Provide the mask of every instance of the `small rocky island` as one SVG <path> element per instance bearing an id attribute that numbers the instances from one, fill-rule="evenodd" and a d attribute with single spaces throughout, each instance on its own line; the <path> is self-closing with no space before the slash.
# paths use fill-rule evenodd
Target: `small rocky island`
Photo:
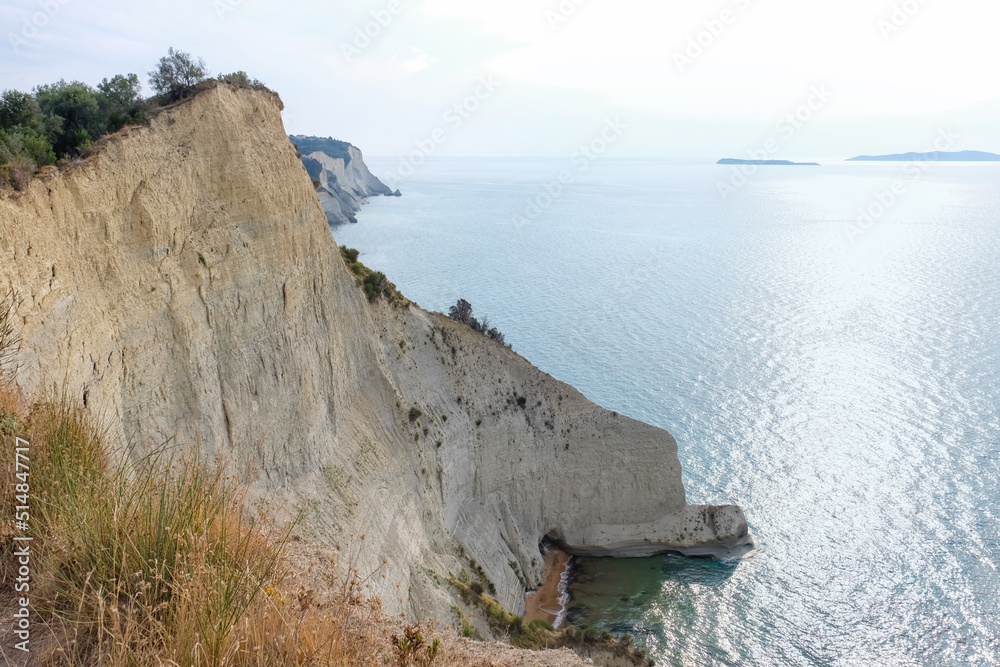
<path id="1" fill-rule="evenodd" d="M 795 162 L 784 160 L 756 160 L 746 159 L 724 158 L 719 160 L 716 164 L 723 165 L 751 165 L 774 166 L 820 166 L 819 163 L 811 162 Z"/>
<path id="2" fill-rule="evenodd" d="M 979 151 L 966 150 L 954 152 L 934 152 L 922 153 L 912 152 L 875 156 L 865 155 L 850 158 L 846 161 L 927 161 L 950 162 L 991 162 L 1000 161 L 1000 154 Z"/>

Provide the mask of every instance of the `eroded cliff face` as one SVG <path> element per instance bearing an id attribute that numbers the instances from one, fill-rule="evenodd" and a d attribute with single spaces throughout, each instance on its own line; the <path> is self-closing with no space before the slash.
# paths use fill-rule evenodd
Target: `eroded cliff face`
<path id="1" fill-rule="evenodd" d="M 301 538 L 333 546 L 363 573 L 378 572 L 379 592 L 389 609 L 446 619 L 452 599 L 442 579 L 479 563 L 506 608 L 521 613 L 524 590 L 538 584 L 542 565 L 537 544 L 548 535 L 574 552 L 640 555 L 667 550 L 711 552 L 748 542 L 740 508 L 686 506 L 675 442 L 667 432 L 600 408 L 501 345 L 439 314 L 367 301 L 341 260 L 313 186 L 282 126 L 279 101 L 270 93 L 219 86 L 154 118 L 148 127 L 127 129 L 82 166 L 37 178 L 24 195 L 0 199 L 0 282 L 19 292 L 23 343 L 19 381 L 28 397 L 59 397 L 87 407 L 108 425 L 108 446 L 123 448 L 130 442 L 149 448 L 170 439 L 254 472 L 256 502 L 278 518 L 305 517 L 296 530 Z"/>

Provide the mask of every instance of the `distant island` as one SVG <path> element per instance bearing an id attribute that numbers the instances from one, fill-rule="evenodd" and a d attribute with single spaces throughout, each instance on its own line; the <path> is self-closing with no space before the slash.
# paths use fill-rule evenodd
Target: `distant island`
<path id="1" fill-rule="evenodd" d="M 805 163 L 801 163 L 784 160 L 754 160 L 727 158 L 722 158 L 716 164 L 723 165 L 751 165 L 774 166 L 821 166 L 817 163 L 811 162 Z"/>
<path id="2" fill-rule="evenodd" d="M 913 152 L 874 156 L 865 155 L 850 158 L 846 161 L 918 161 L 961 162 L 985 162 L 1000 161 L 1000 155 L 987 152 L 966 150 L 954 152 L 935 152 L 921 153 Z"/>

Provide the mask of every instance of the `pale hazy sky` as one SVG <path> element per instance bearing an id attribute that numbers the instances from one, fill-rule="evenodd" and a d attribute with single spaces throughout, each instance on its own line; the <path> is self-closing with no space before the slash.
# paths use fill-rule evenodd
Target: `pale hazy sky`
<path id="1" fill-rule="evenodd" d="M 0 0 L 0 88 L 24 89 L 63 78 L 96 83 L 105 76 L 134 71 L 143 78 L 170 45 L 204 58 L 212 73 L 244 69 L 280 93 L 286 105 L 284 117 L 288 132 L 333 136 L 353 142 L 370 155 L 402 155 L 430 141 L 439 155 L 567 155 L 600 134 L 608 119 L 617 119 L 627 127 L 611 153 L 622 156 L 741 157 L 773 140 L 774 157 L 846 157 L 854 154 L 929 149 L 938 131 L 948 127 L 962 136 L 957 148 L 1000 151 L 1000 49 L 996 36 L 1000 6 L 995 0 L 720 0 L 349 0 L 345 2 L 266 2 L 262 0 Z"/>

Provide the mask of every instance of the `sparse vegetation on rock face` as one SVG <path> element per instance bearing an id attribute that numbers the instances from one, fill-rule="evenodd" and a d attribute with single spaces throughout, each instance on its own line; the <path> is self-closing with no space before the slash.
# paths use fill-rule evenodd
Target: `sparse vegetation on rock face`
<path id="1" fill-rule="evenodd" d="M 508 612 L 491 597 L 483 592 L 481 583 L 473 580 L 464 569 L 457 577 L 449 576 L 448 582 L 455 588 L 461 601 L 470 607 L 470 614 L 481 614 L 487 623 L 494 632 L 509 639 L 510 643 L 517 647 L 535 650 L 564 647 L 574 649 L 579 655 L 612 657 L 620 659 L 612 664 L 631 664 L 637 667 L 651 667 L 655 662 L 648 658 L 643 651 L 635 648 L 632 637 L 626 634 L 617 640 L 608 632 L 599 632 L 594 628 L 580 629 L 572 626 L 556 629 L 544 620 L 538 619 L 528 622 L 522 617 Z M 458 607 L 452 607 L 464 628 L 471 630 L 467 615 Z"/>
<path id="2" fill-rule="evenodd" d="M 471 305 L 466 299 L 459 299 L 456 304 L 450 307 L 448 315 L 452 319 L 467 325 L 474 330 L 479 332 L 509 348 L 511 346 L 506 343 L 504 334 L 495 327 L 491 326 L 487 316 L 483 316 L 482 320 L 479 320 L 471 314 L 473 310 Z"/>
<path id="3" fill-rule="evenodd" d="M 396 307 L 405 307 L 411 303 L 401 294 L 393 283 L 389 281 L 385 274 L 379 271 L 373 271 L 358 261 L 359 250 L 340 245 L 341 255 L 346 265 L 355 278 L 358 286 L 362 288 L 369 300 L 373 302 L 383 297 L 392 305 Z"/>

